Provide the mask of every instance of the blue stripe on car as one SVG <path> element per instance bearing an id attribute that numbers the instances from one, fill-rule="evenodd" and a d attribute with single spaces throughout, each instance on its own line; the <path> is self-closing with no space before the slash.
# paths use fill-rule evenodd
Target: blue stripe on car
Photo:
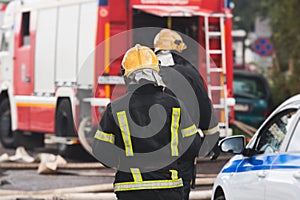
<path id="1" fill-rule="evenodd" d="M 274 162 L 272 165 L 272 169 L 291 169 L 300 168 L 300 155 L 294 154 L 283 154 L 279 156 L 278 157 Z"/>
<path id="2" fill-rule="evenodd" d="M 258 170 L 262 170 L 281 169 L 291 169 L 300 168 L 300 155 L 294 154 L 283 154 L 279 155 L 259 155 L 247 158 L 240 159 L 234 160 L 229 161 L 223 168 L 221 172 L 222 173 L 242 172 L 246 172 Z"/>

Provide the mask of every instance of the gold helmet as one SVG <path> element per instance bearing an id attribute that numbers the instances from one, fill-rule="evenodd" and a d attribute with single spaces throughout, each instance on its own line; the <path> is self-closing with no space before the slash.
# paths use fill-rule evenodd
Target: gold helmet
<path id="1" fill-rule="evenodd" d="M 185 43 L 183 41 L 182 37 L 176 32 L 172 30 L 168 29 L 162 29 L 156 36 L 154 40 L 154 44 L 155 52 L 161 50 L 177 50 L 178 52 L 182 52 L 186 47 Z"/>
<path id="2" fill-rule="evenodd" d="M 131 73 L 139 69 L 145 68 L 149 68 L 155 70 L 159 73 L 159 62 L 154 52 L 149 48 L 138 44 L 128 50 L 125 54 L 122 61 L 122 66 L 124 70 L 124 76 L 128 76 Z"/>

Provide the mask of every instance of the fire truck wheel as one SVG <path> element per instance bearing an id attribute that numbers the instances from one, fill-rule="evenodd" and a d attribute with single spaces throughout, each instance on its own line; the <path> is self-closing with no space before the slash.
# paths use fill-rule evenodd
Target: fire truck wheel
<path id="1" fill-rule="evenodd" d="M 67 99 L 62 99 L 59 103 L 56 111 L 55 132 L 56 136 L 69 137 L 77 137 L 77 133 L 76 133 L 70 101 Z M 90 161 L 95 159 L 83 148 L 81 144 L 68 145 L 66 144 L 61 143 L 59 144 L 58 145 L 58 154 L 71 159 L 78 159 L 86 161 Z"/>
<path id="2" fill-rule="evenodd" d="M 16 146 L 16 141 L 19 134 L 18 131 L 12 131 L 11 126 L 11 113 L 9 101 L 8 99 L 5 99 L 1 102 L 0 107 L 0 140 L 3 147 L 8 148 L 15 148 Z"/>
<path id="3" fill-rule="evenodd" d="M 56 136 L 69 137 L 75 137 L 76 133 L 73 118 L 72 110 L 70 101 L 67 99 L 62 99 L 59 103 L 56 111 L 55 122 L 55 132 Z M 74 149 L 74 147 L 69 145 L 63 144 L 58 144 L 58 152 L 60 155 L 67 156 L 72 153 L 72 149 Z"/>

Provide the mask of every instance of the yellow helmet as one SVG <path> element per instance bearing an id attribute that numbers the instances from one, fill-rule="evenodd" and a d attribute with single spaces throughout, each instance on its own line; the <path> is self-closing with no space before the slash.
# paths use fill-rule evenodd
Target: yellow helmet
<path id="1" fill-rule="evenodd" d="M 158 59 L 153 51 L 149 48 L 138 44 L 128 50 L 125 54 L 122 61 L 122 66 L 124 69 L 124 76 L 128 76 L 131 73 L 139 69 L 145 68 L 149 68 L 155 70 L 159 73 L 159 64 Z"/>
<path id="2" fill-rule="evenodd" d="M 185 43 L 183 41 L 182 37 L 176 32 L 172 30 L 168 29 L 162 29 L 156 36 L 154 40 L 154 44 L 155 52 L 159 50 L 177 50 L 178 52 L 182 52 L 186 47 Z"/>

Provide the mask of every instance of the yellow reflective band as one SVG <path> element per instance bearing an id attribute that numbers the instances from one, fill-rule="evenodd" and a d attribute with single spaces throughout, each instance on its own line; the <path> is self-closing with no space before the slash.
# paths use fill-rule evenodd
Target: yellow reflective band
<path id="1" fill-rule="evenodd" d="M 182 187 L 183 185 L 182 178 L 175 180 L 154 180 L 150 181 L 134 182 L 128 182 L 118 183 L 114 184 L 114 192 L 127 191 L 139 190 L 150 189 L 166 189 Z"/>
<path id="2" fill-rule="evenodd" d="M 213 128 L 207 130 L 203 130 L 204 135 L 212 135 L 219 131 L 219 129 L 218 125 Z"/>
<path id="3" fill-rule="evenodd" d="M 198 131 L 195 125 L 193 123 L 193 125 L 187 128 L 181 130 L 182 136 L 184 137 L 188 137 L 193 135 L 198 132 Z"/>
<path id="4" fill-rule="evenodd" d="M 180 116 L 180 108 L 173 108 L 172 111 L 171 132 L 171 152 L 172 156 L 178 156 L 178 140 L 179 142 L 178 135 L 179 122 Z"/>
<path id="5" fill-rule="evenodd" d="M 112 144 L 116 143 L 115 142 L 115 136 L 112 134 L 106 133 L 99 130 L 98 129 L 94 137 L 95 138 L 102 141 L 111 143 Z"/>
<path id="6" fill-rule="evenodd" d="M 124 143 L 126 156 L 134 156 L 133 151 L 131 139 L 130 132 L 127 119 L 126 112 L 124 111 L 122 111 L 117 113 L 118 120 L 122 135 L 123 141 Z"/>
<path id="7" fill-rule="evenodd" d="M 176 170 L 168 170 L 171 172 L 171 176 L 172 180 L 177 180 L 178 178 L 178 171 Z"/>
<path id="8" fill-rule="evenodd" d="M 140 170 L 137 168 L 130 168 L 134 181 L 135 182 L 142 182 L 143 181 Z"/>

